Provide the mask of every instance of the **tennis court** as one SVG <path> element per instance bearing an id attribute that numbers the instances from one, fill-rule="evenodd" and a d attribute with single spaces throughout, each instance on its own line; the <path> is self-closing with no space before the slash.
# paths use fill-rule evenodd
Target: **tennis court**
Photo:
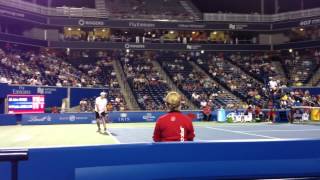
<path id="1" fill-rule="evenodd" d="M 148 143 L 152 142 L 152 136 L 154 125 L 154 123 L 115 123 L 111 124 L 108 124 L 108 133 L 106 134 L 96 132 L 97 129 L 95 124 L 67 125 L 48 125 L 26 126 L 0 126 L 0 148 L 21 148 L 44 147 L 78 146 L 103 145 L 108 144 L 131 143 Z M 289 139 L 320 139 L 320 124 L 281 124 L 259 123 L 235 124 L 224 124 L 213 122 L 194 122 L 196 136 L 195 141 L 205 142 L 218 141 L 261 141 Z"/>

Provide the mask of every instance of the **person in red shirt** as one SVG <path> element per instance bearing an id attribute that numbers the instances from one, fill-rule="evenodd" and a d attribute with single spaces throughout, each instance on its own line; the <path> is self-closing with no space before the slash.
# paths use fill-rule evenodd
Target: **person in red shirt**
<path id="1" fill-rule="evenodd" d="M 181 113 L 180 110 L 181 96 L 176 92 L 169 92 L 166 97 L 165 99 L 167 108 L 170 109 L 168 113 L 158 118 L 154 129 L 153 139 L 155 142 L 178 141 L 193 141 L 193 140 L 195 136 L 194 130 L 191 118 Z"/>

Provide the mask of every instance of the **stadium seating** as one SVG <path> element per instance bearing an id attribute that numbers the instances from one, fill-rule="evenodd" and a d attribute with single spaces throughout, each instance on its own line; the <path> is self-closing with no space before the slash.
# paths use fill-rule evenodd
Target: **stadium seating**
<path id="1" fill-rule="evenodd" d="M 155 51 L 135 52 L 126 53 L 122 51 L 106 51 L 101 54 L 89 54 L 79 51 L 77 55 L 64 56 L 52 50 L 42 51 L 38 51 L 27 49 L 13 48 L 9 50 L 0 50 L 0 82 L 5 83 L 23 85 L 39 85 L 63 87 L 63 86 L 80 87 L 91 87 L 108 88 L 115 91 L 109 97 L 116 109 L 127 109 L 124 97 L 120 92 L 120 87 L 113 64 L 114 60 L 120 61 L 128 82 L 135 98 L 141 109 L 146 110 L 165 109 L 163 98 L 166 92 L 170 89 L 167 82 L 163 78 L 159 70 L 156 69 L 152 61 L 158 61 L 174 83 L 198 108 L 205 103 L 212 103 L 213 108 L 224 107 L 233 107 L 241 103 L 224 91 L 222 87 L 226 88 L 245 102 L 263 107 L 267 107 L 267 101 L 271 98 L 268 83 L 270 77 L 283 78 L 271 62 L 267 56 L 258 54 L 212 53 L 207 52 L 203 53 L 197 52 L 159 52 Z M 281 53 L 280 58 L 285 71 L 290 78 L 292 84 L 297 85 L 306 83 L 317 70 L 320 66 L 319 55 L 318 51 L 313 50 L 296 53 Z M 213 78 L 214 82 L 205 74 L 193 66 L 194 62 Z M 90 103 L 93 99 L 84 99 Z M 84 111 L 93 108 L 88 106 Z M 184 109 L 189 108 L 185 105 Z"/>
<path id="2" fill-rule="evenodd" d="M 4 83 L 26 85 L 35 85 L 56 86 L 60 87 L 64 86 L 79 87 L 102 87 L 111 89 L 108 95 L 108 98 L 116 109 L 120 109 L 120 106 L 125 106 L 126 110 L 126 103 L 122 95 L 119 90 L 120 86 L 116 78 L 112 63 L 111 57 L 106 55 L 102 60 L 92 59 L 82 59 L 82 61 L 78 58 L 69 60 L 68 62 L 63 59 L 58 57 L 53 52 L 44 52 L 34 53 L 31 51 L 20 51 L 19 49 L 8 52 L 1 50 L 0 53 L 0 82 Z M 93 110 L 92 104 L 91 107 L 86 107 L 84 111 Z"/>
<path id="3" fill-rule="evenodd" d="M 178 0 L 169 0 L 171 1 L 163 0 L 157 1 L 135 0 L 116 0 L 118 1 L 110 0 L 106 0 L 106 4 L 107 8 L 110 12 L 111 18 L 132 19 L 167 19 L 174 20 L 191 20 L 196 19 L 192 15 L 183 8 Z"/>
<path id="4" fill-rule="evenodd" d="M 214 79 L 222 85 L 244 101 L 250 104 L 265 105 L 267 98 L 267 88 L 263 84 L 258 82 L 250 76 L 242 73 L 238 67 L 232 66 L 229 62 L 225 60 L 224 54 L 217 55 L 208 53 L 210 54 L 205 54 L 201 55 L 195 60 L 197 64 L 205 70 Z"/>
<path id="5" fill-rule="evenodd" d="M 239 54 L 232 54 L 228 56 L 227 55 L 226 60 L 228 60 L 232 63 L 238 66 L 244 71 L 253 77 L 254 77 L 260 81 L 267 84 L 270 78 L 271 77 L 272 77 L 279 80 L 284 78 L 282 77 L 281 77 L 280 73 L 276 71 L 276 67 L 272 64 L 271 59 L 268 54 L 243 54 L 245 55 Z"/>
<path id="6" fill-rule="evenodd" d="M 231 106 L 239 102 L 226 93 L 224 91 L 218 84 L 214 83 L 211 79 L 201 72 L 199 72 L 187 61 L 190 61 L 192 57 L 186 54 L 182 53 L 175 53 L 169 52 L 167 53 L 160 53 L 158 60 L 162 65 L 162 66 L 167 73 L 172 79 L 172 80 L 182 92 L 186 94 L 187 98 L 191 99 L 198 108 L 204 106 L 204 104 L 211 103 L 214 108 Z"/>
<path id="7" fill-rule="evenodd" d="M 291 85 L 300 86 L 306 84 L 310 80 L 312 76 L 320 66 L 319 53 L 315 53 L 319 51 L 313 50 L 304 50 L 302 51 L 296 51 L 292 53 L 283 53 L 282 56 L 282 60 L 281 62 L 283 66 L 288 78 Z"/>
<path id="8" fill-rule="evenodd" d="M 141 53 L 133 52 L 131 53 L 120 53 L 118 59 L 121 63 L 124 71 L 127 77 L 126 77 L 136 99 L 141 109 L 146 110 L 165 109 L 163 98 L 169 89 L 168 85 L 166 81 L 162 79 L 158 71 L 153 67 L 152 60 L 153 60 L 151 55 L 146 53 Z"/>

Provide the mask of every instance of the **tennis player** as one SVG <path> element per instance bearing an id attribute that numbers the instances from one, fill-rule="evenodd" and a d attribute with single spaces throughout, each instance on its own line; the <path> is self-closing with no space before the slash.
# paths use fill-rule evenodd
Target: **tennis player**
<path id="1" fill-rule="evenodd" d="M 165 99 L 167 108 L 168 108 L 169 112 L 163 116 L 159 117 L 156 123 L 154 131 L 153 139 L 155 142 L 176 141 L 193 141 L 194 137 L 195 137 L 194 130 L 191 118 L 185 115 L 180 112 L 181 98 L 181 96 L 176 92 L 169 92 L 166 97 Z"/>
<path id="2" fill-rule="evenodd" d="M 101 132 L 100 124 L 102 123 L 104 128 L 105 133 L 106 131 L 106 117 L 107 105 L 106 92 L 101 92 L 99 98 L 98 96 L 95 100 L 95 108 L 96 120 L 98 128 L 98 131 L 96 132 Z"/>

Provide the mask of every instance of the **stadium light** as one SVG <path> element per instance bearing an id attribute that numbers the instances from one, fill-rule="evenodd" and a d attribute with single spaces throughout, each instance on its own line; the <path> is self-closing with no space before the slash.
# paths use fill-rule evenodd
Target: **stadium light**
<path id="1" fill-rule="evenodd" d="M 213 34 L 216 35 L 217 33 L 218 32 L 214 31 Z"/>
<path id="2" fill-rule="evenodd" d="M 289 52 L 292 53 L 293 51 L 293 49 L 289 49 Z"/>

